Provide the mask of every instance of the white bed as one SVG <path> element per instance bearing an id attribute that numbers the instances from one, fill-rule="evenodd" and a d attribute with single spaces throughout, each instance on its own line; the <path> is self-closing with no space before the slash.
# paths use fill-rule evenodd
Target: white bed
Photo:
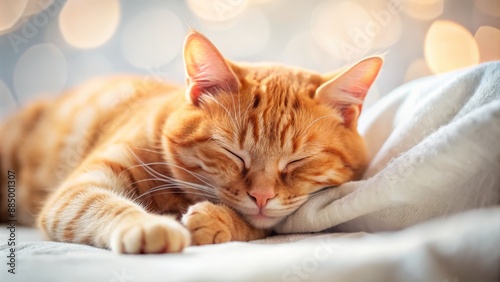
<path id="1" fill-rule="evenodd" d="M 189 247 L 181 254 L 153 255 L 120 255 L 88 246 L 41 241 L 41 234 L 36 229 L 16 227 L 15 274 L 9 273 L 8 256 L 10 252 L 7 241 L 11 233 L 3 225 L 0 232 L 0 251 L 3 262 L 0 271 L 0 281 L 237 281 L 500 281 L 500 61 L 452 73 L 423 79 L 406 84 L 392 92 L 365 111 L 360 122 L 360 129 L 368 141 L 372 162 L 363 180 L 346 184 L 311 200 L 281 224 L 276 231 L 284 233 L 303 233 L 276 236 L 253 242 L 234 242 L 211 246 Z"/>

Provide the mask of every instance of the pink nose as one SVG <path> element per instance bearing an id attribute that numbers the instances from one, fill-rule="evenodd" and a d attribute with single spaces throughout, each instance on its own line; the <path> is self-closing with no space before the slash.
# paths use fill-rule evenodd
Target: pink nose
<path id="1" fill-rule="evenodd" d="M 248 193 L 250 197 L 254 200 L 256 204 L 259 208 L 263 208 L 267 203 L 270 199 L 274 198 L 276 195 L 273 190 L 268 190 L 266 191 L 252 191 Z"/>

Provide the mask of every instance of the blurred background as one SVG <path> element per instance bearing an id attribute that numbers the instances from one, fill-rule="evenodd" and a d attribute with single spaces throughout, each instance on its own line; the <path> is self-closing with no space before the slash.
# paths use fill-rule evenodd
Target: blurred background
<path id="1" fill-rule="evenodd" d="M 367 99 L 367 106 L 377 99 L 403 83 L 424 76 L 441 73 L 493 60 L 500 60 L 500 0 L 256 0 L 144 0 L 0 0 L 0 115 L 4 116 L 32 99 L 44 95 L 58 95 L 62 90 L 76 85 L 92 77 L 117 73 L 136 73 L 184 84 L 184 74 L 181 50 L 184 36 L 190 28 L 195 28 L 209 37 L 227 58 L 238 61 L 269 61 L 294 65 L 322 72 L 331 71 L 370 55 L 385 55 L 385 65 Z"/>

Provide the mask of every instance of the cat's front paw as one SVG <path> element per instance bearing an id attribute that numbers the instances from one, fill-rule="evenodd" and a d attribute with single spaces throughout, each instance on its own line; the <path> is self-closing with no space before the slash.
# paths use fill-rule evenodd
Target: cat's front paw
<path id="1" fill-rule="evenodd" d="M 181 222 L 191 231 L 192 245 L 199 245 L 223 243 L 226 242 L 231 241 L 232 237 L 230 227 L 231 222 L 227 215 L 227 211 L 222 207 L 209 202 L 202 202 L 194 205 L 189 208 L 187 213 L 183 215 Z"/>
<path id="2" fill-rule="evenodd" d="M 181 251 L 190 244 L 190 235 L 184 226 L 174 219 L 166 216 L 153 215 L 147 214 L 120 224 L 112 233 L 110 246 L 113 251 L 119 253 L 135 254 L 160 253 L 173 253 Z"/>

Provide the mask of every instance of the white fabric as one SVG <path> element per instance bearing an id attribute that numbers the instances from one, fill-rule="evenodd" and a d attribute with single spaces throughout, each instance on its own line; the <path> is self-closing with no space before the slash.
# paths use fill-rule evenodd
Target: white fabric
<path id="1" fill-rule="evenodd" d="M 126 282 L 159 281 L 280 281 L 287 282 L 310 281 L 371 281 L 375 282 L 408 281 L 464 282 L 470 281 L 493 282 L 500 281 L 500 208 L 475 210 L 452 217 L 435 220 L 402 231 L 376 234 L 358 233 L 339 233 L 304 235 L 283 235 L 249 243 L 236 242 L 198 247 L 188 247 L 183 254 L 153 255 L 117 255 L 105 250 L 83 245 L 48 242 L 28 242 L 34 238 L 34 229 L 17 229 L 16 274 L 8 273 L 7 257 L 9 252 L 6 242 L 8 231 L 4 226 L 0 226 L 0 255 L 3 259 L 0 268 L 0 281 L 35 281 L 39 282 L 78 281 Z"/>
<path id="2" fill-rule="evenodd" d="M 376 103 L 361 116 L 359 124 L 360 132 L 365 136 L 372 160 L 362 180 L 348 183 L 313 198 L 278 226 L 277 231 L 281 233 L 304 232 L 316 232 L 328 229 L 344 232 L 374 232 L 401 229 L 434 217 L 450 215 L 464 210 L 500 204 L 500 62 L 492 62 L 477 67 L 413 82 L 400 87 Z"/>

